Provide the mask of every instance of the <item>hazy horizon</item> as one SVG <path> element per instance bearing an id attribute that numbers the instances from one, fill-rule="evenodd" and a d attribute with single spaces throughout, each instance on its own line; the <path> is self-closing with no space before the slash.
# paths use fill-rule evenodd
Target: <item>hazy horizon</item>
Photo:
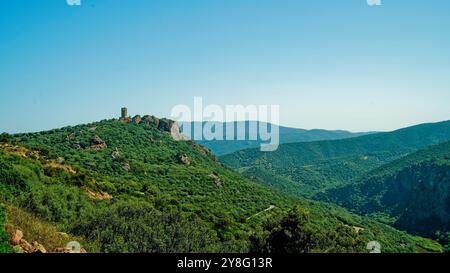
<path id="1" fill-rule="evenodd" d="M 338 131 L 346 131 L 352 133 L 382 133 L 395 131 L 406 128 L 418 125 L 434 123 L 438 123 L 450 121 L 450 119 L 442 120 L 434 121 L 412 124 L 405 126 L 393 129 L 394 130 L 366 131 L 356 131 L 348 130 L 344 128 L 343 129 L 323 128 L 308 128 L 291 126 L 284 124 L 279 124 L 279 127 L 283 127 L 293 129 L 297 129 L 311 131 L 315 130 Z M 32 130 L 28 131 L 15 131 L 17 132 L 9 131 L 0 131 L 0 133 L 18 134 L 25 133 L 32 133 L 49 131 L 55 129 L 59 129 L 70 126 L 75 126 L 93 123 L 98 122 L 105 120 L 111 120 L 116 119 L 117 121 L 120 117 L 120 115 L 114 115 L 116 116 L 107 117 L 96 120 L 93 120 L 82 123 L 78 123 L 68 124 L 68 123 L 55 127 L 44 128 L 44 129 L 33 131 Z M 233 122 L 262 122 L 269 123 L 271 122 L 252 120 L 237 120 Z M 136 113 L 130 116 L 131 117 L 137 115 L 142 116 L 148 113 Z M 213 120 L 210 122 L 228 123 L 230 122 L 215 120 Z M 192 123 L 201 122 L 193 120 Z M 160 118 L 169 118 L 161 116 Z M 185 121 L 179 121 L 182 122 L 187 122 Z"/>
<path id="2" fill-rule="evenodd" d="M 118 1 L 81 0 L 81 6 L 68 6 L 65 0 L 43 1 L 18 1 L 3 3 L 0 7 L 0 132 L 34 132 L 117 117 L 122 106 L 128 106 L 130 114 L 148 114 L 169 118 L 172 107 L 179 104 L 192 105 L 195 96 L 203 96 L 205 104 L 227 104 L 280 104 L 280 124 L 287 127 L 308 129 L 346 130 L 353 132 L 390 131 L 418 124 L 450 120 L 450 30 L 450 1 L 398 0 L 382 0 L 382 6 L 369 6 L 366 0 L 340 1 L 295 0 L 225 1 Z"/>

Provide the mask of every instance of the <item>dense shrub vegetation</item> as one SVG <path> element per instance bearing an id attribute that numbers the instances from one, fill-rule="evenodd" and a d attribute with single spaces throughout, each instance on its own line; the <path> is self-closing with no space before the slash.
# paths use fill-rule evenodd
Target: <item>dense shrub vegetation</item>
<path id="1" fill-rule="evenodd" d="M 440 251 L 439 246 L 431 241 L 416 238 L 367 218 L 357 216 L 337 207 L 288 196 L 247 179 L 235 172 L 222 166 L 207 150 L 193 142 L 173 141 L 169 134 L 149 125 L 128 124 L 115 121 L 104 121 L 96 123 L 58 129 L 47 132 L 15 135 L 9 138 L 7 143 L 0 144 L 0 200 L 27 212 L 18 214 L 21 218 L 29 218 L 29 214 L 53 225 L 55 229 L 79 237 L 89 251 L 112 252 L 203 252 L 293 251 L 301 249 L 295 240 L 306 230 L 312 241 L 311 246 L 303 251 L 326 252 L 345 252 L 362 251 L 359 242 L 380 241 L 386 252 Z M 276 246 L 278 237 L 283 234 L 296 231 L 287 250 Z M 261 245 L 261 250 L 255 249 L 255 242 Z M 309 216 L 302 219 L 301 211 Z M 24 220 L 15 218 L 14 222 L 19 223 Z M 301 208 L 288 213 L 295 206 Z M 270 207 L 276 207 L 271 211 L 264 211 Z M 280 219 L 279 215 L 285 215 L 286 219 Z M 269 221 L 275 224 L 270 228 Z M 292 217 L 294 224 L 289 224 Z"/>
<path id="2" fill-rule="evenodd" d="M 104 208 L 98 211 L 91 216 L 74 225 L 70 230 L 75 234 L 80 234 L 91 240 L 97 240 L 100 245 L 100 252 L 127 253 L 127 252 L 166 253 L 178 253 L 187 252 L 191 253 L 202 252 L 212 252 L 221 250 L 216 235 L 201 221 L 194 215 L 188 215 L 178 211 L 170 211 L 162 212 L 157 210 L 152 206 L 146 202 L 137 201 L 133 202 L 122 202 L 113 205 L 112 207 Z"/>
<path id="3" fill-rule="evenodd" d="M 270 253 L 308 253 L 317 251 L 334 253 L 345 252 L 364 252 L 366 244 L 362 237 L 349 226 L 339 225 L 336 230 L 316 229 L 318 228 L 310 225 L 309 216 L 309 212 L 297 207 L 295 207 L 279 220 L 270 219 L 263 225 L 263 230 L 251 238 L 251 251 L 255 252 Z"/>
<path id="4" fill-rule="evenodd" d="M 442 246 L 443 244 L 444 250 L 446 253 L 450 253 L 450 232 L 439 232 L 439 230 L 436 234 L 436 237 L 439 243 L 440 242 Z"/>
<path id="5" fill-rule="evenodd" d="M 10 135 L 6 133 L 2 133 L 1 135 L 0 133 L 0 143 L 4 143 L 9 141 L 10 137 Z"/>
<path id="6" fill-rule="evenodd" d="M 222 157 L 221 161 L 236 169 L 249 178 L 295 196 L 304 196 L 318 200 L 336 203 L 362 215 L 366 215 L 410 233 L 433 238 L 436 231 L 450 231 L 450 142 L 450 121 L 438 123 L 414 126 L 389 133 L 379 133 L 350 139 L 304 143 L 283 144 L 275 153 L 262 153 L 255 149 L 241 151 Z"/>
<path id="7" fill-rule="evenodd" d="M 335 202 L 362 214 L 387 215 L 391 217 L 393 225 L 414 234 L 418 234 L 431 237 L 439 230 L 450 231 L 450 142 L 448 142 L 419 151 L 381 167 L 369 173 L 355 183 L 332 190 L 317 196 L 322 200 Z"/>

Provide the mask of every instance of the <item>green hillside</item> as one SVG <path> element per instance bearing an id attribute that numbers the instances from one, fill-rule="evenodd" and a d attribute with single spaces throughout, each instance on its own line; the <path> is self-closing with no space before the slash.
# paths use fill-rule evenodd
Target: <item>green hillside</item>
<path id="1" fill-rule="evenodd" d="M 5 215 L 6 217 L 5 211 L 2 205 L 0 203 L 0 253 L 7 253 L 11 252 L 11 250 L 9 244 L 9 238 L 5 230 Z"/>
<path id="2" fill-rule="evenodd" d="M 350 184 L 346 186 L 331 190 L 317 196 L 320 199 L 334 202 L 349 208 L 362 214 L 370 214 L 387 215 L 391 220 L 394 226 L 412 233 L 432 237 L 438 231 L 450 231 L 450 141 L 417 152 L 376 169 L 366 175 L 355 183 Z"/>
<path id="3" fill-rule="evenodd" d="M 248 149 L 221 157 L 220 161 L 237 170 L 244 173 L 250 169 L 258 168 L 265 171 L 260 174 L 254 171 L 250 175 L 255 179 L 268 185 L 281 184 L 272 182 L 278 178 L 289 182 L 290 188 L 283 187 L 278 189 L 302 196 L 311 197 L 327 189 L 338 187 L 355 179 L 367 172 L 424 147 L 431 145 L 445 142 L 450 140 L 450 120 L 445 122 L 425 124 L 406 128 L 387 133 L 380 133 L 340 140 L 282 144 L 275 152 L 262 152 L 257 149 Z M 267 180 L 268 174 L 270 174 L 270 180 Z"/>
<path id="4" fill-rule="evenodd" d="M 277 252 L 365 252 L 365 243 L 374 240 L 381 242 L 384 252 L 416 252 L 441 251 L 441 247 L 432 241 L 406 234 L 368 218 L 355 215 L 339 207 L 287 196 L 244 177 L 220 164 L 206 149 L 191 141 L 174 141 L 161 124 L 156 126 L 147 122 L 120 122 L 116 119 L 44 132 L 3 136 L 0 146 L 0 201 L 27 212 L 6 216 L 7 224 L 25 223 L 30 214 L 58 230 L 79 238 L 89 252 Z M 284 234 L 291 234 L 285 247 L 278 244 L 276 238 L 280 231 Z M 306 236 L 311 239 L 307 246 L 297 245 L 296 236 Z"/>

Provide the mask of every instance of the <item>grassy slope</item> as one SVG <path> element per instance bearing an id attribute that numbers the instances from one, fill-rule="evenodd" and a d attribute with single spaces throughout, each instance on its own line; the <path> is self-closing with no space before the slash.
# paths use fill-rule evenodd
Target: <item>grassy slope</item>
<path id="1" fill-rule="evenodd" d="M 84 238 L 74 236 L 66 233 L 61 233 L 56 226 L 41 219 L 32 214 L 12 205 L 6 207 L 7 222 L 6 223 L 7 230 L 9 234 L 13 234 L 14 231 L 18 229 L 22 231 L 24 236 L 23 238 L 30 243 L 37 242 L 45 247 L 48 252 L 56 252 L 58 249 L 63 248 L 70 242 L 75 241 L 79 242 L 86 251 L 91 252 L 98 252 L 97 245 L 88 243 Z"/>
<path id="2" fill-rule="evenodd" d="M 365 229 L 360 235 L 367 241 L 374 240 L 380 241 L 388 252 L 410 252 L 428 250 L 439 250 L 439 246 L 430 241 L 416 238 L 366 218 L 354 215 L 338 207 L 305 200 L 292 198 L 259 185 L 222 166 L 205 150 L 194 143 L 173 141 L 169 135 L 150 126 L 127 124 L 111 121 L 65 128 L 42 133 L 15 135 L 14 140 L 20 146 L 12 148 L 3 145 L 0 151 L 0 163 L 5 164 L 1 187 L 3 199 L 22 207 L 34 215 L 51 223 L 60 229 L 83 237 L 101 251 L 114 252 L 157 251 L 161 252 L 232 251 L 246 251 L 248 246 L 247 239 L 261 222 L 258 218 L 246 219 L 272 205 L 276 206 L 281 213 L 296 204 L 311 211 L 311 224 L 318 230 L 335 230 L 339 225 L 357 226 Z M 96 192 L 106 192 L 114 196 L 112 200 L 90 200 L 85 191 L 86 186 Z M 108 148 L 98 151 L 85 148 L 96 134 L 108 144 Z M 175 246 L 169 239 L 153 241 L 163 235 L 157 232 L 178 234 L 181 238 Z M 188 166 L 177 162 L 177 157 L 180 153 L 188 156 L 192 163 Z M 147 237 L 136 239 L 130 229 L 140 234 L 152 234 Z M 114 159 L 111 155 L 116 148 L 120 151 L 120 158 Z M 22 144 L 34 148 L 21 153 Z M 200 241 L 190 246 L 191 238 L 210 241 Z M 37 155 L 33 149 L 42 149 Z M 129 164 L 129 171 L 123 167 Z"/>

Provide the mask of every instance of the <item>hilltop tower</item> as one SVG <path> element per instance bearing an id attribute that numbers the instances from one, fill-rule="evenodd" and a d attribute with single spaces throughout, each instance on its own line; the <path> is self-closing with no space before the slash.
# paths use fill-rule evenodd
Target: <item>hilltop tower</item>
<path id="1" fill-rule="evenodd" d="M 128 109 L 126 107 L 122 107 L 124 108 L 121 108 L 121 118 L 124 119 L 128 117 Z"/>

